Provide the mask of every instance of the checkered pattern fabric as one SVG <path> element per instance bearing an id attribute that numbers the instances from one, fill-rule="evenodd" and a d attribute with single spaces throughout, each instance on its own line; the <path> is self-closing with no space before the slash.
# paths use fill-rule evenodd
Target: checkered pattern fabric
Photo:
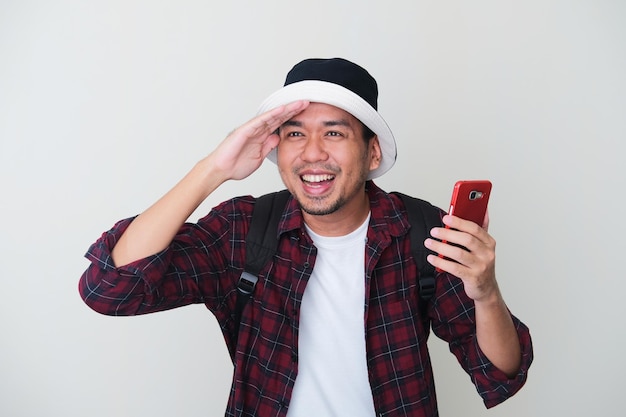
<path id="1" fill-rule="evenodd" d="M 289 201 L 279 225 L 280 244 L 275 257 L 262 272 L 254 294 L 243 313 L 238 338 L 233 334 L 235 327 L 233 321 L 238 279 L 244 267 L 245 241 L 255 200 L 251 197 L 240 197 L 222 203 L 195 224 L 185 224 L 169 247 L 160 253 L 118 268 L 112 263 L 111 250 L 132 219 L 122 220 L 93 244 L 85 256 L 92 262 L 80 279 L 79 290 L 85 302 L 96 311 L 110 315 L 132 315 L 149 313 L 197 303 L 204 304 L 217 317 L 234 365 L 234 375 L 226 415 L 258 417 L 286 416 L 298 366 L 298 326 L 301 300 L 316 259 L 316 249 L 304 229 L 301 211 L 294 200 Z M 473 302 L 465 295 L 461 280 L 446 273 L 438 274 L 435 298 L 424 308 L 418 294 L 418 272 L 411 256 L 406 214 L 398 197 L 388 194 L 369 181 L 368 190 L 371 207 L 371 219 L 367 234 L 365 273 L 366 292 L 364 321 L 370 386 L 378 416 L 438 416 L 432 370 L 426 342 L 431 328 L 436 335 L 449 343 L 451 351 L 468 374 L 487 407 L 492 407 L 510 397 L 523 386 L 532 360 L 532 345 L 528 328 L 513 316 L 523 352 L 522 368 L 516 377 L 508 378 L 490 363 L 480 350 L 476 341 Z"/>

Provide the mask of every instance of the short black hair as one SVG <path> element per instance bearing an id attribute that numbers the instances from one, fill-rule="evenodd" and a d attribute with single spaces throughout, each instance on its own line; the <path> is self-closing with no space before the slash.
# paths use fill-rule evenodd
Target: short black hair
<path id="1" fill-rule="evenodd" d="M 367 126 L 362 122 L 361 122 L 363 133 L 363 138 L 367 141 L 371 140 L 376 134 Z"/>

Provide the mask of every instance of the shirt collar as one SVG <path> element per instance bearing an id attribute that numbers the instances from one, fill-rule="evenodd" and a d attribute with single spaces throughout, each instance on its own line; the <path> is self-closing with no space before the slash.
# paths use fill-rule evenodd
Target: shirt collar
<path id="1" fill-rule="evenodd" d="M 399 198 L 387 193 L 375 185 L 373 181 L 370 180 L 366 182 L 366 191 L 369 197 L 371 214 L 370 227 L 378 233 L 387 234 L 393 236 L 400 236 L 407 233 L 410 226 L 401 202 Z M 284 210 L 279 223 L 278 230 L 279 236 L 283 233 L 298 229 L 304 230 L 304 221 L 300 207 L 296 200 L 290 196 Z"/>

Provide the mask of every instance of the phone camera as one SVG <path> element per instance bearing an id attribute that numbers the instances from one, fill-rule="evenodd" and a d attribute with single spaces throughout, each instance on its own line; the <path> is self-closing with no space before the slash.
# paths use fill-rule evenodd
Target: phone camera
<path id="1" fill-rule="evenodd" d="M 479 199 L 483 197 L 483 193 L 479 191 L 474 191 L 476 190 L 469 192 L 469 199 L 471 200 L 475 200 Z"/>

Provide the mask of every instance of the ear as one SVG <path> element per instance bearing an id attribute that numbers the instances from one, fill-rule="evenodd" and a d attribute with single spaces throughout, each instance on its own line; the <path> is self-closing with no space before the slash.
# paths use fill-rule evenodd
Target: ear
<path id="1" fill-rule="evenodd" d="M 369 150 L 370 165 L 369 167 L 370 171 L 377 169 L 380 165 L 382 157 L 382 153 L 379 142 L 378 137 L 374 136 L 369 142 L 368 146 Z"/>

